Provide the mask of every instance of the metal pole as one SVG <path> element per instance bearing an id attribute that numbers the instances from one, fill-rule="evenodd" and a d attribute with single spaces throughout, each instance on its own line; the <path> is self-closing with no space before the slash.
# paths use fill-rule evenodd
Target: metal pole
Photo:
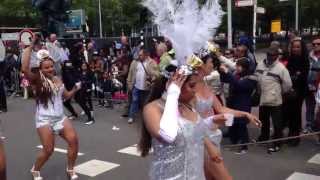
<path id="1" fill-rule="evenodd" d="M 295 21 L 295 28 L 298 32 L 299 28 L 299 0 L 296 0 L 296 6 Z"/>
<path id="2" fill-rule="evenodd" d="M 253 16 L 253 48 L 255 51 L 256 47 L 256 33 L 257 17 L 257 0 L 254 0 L 253 4 L 254 2 L 253 11 L 254 9 Z"/>
<path id="3" fill-rule="evenodd" d="M 100 33 L 100 38 L 103 38 L 102 25 L 102 21 L 101 8 L 101 0 L 99 0 L 99 19 Z"/>
<path id="4" fill-rule="evenodd" d="M 142 46 L 146 45 L 144 43 L 144 32 L 142 29 L 140 32 L 140 41 L 141 39 L 140 45 Z"/>
<path id="5" fill-rule="evenodd" d="M 228 13 L 228 37 L 227 35 L 228 39 L 228 47 L 229 49 L 232 48 L 233 45 L 232 40 L 232 1 L 230 0 L 227 1 Z"/>

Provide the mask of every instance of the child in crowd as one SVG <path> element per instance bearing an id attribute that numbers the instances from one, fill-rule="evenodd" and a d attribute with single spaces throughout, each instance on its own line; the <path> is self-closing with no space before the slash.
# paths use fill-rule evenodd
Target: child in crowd
<path id="1" fill-rule="evenodd" d="M 250 72 L 249 69 L 250 63 L 247 58 L 239 58 L 236 63 L 236 68 L 234 73 L 228 71 L 228 69 L 224 66 L 220 67 L 222 81 L 230 84 L 230 89 L 229 104 L 230 108 L 246 112 L 251 113 L 251 96 L 256 86 L 256 81 L 250 79 L 249 76 Z M 235 122 L 233 124 L 229 129 L 229 133 L 230 139 L 232 144 L 245 143 L 249 143 L 249 135 L 247 126 L 248 122 L 246 118 L 235 118 Z M 249 148 L 246 146 L 242 146 L 236 154 L 245 154 Z"/>
<path id="2" fill-rule="evenodd" d="M 105 107 L 107 107 L 113 108 L 112 97 L 112 96 L 114 92 L 113 84 L 111 74 L 106 71 L 105 71 L 102 76 L 102 77 L 99 81 L 97 91 L 98 89 L 99 99 L 99 105 L 103 107 L 104 106 L 106 101 L 109 104 Z"/>
<path id="3" fill-rule="evenodd" d="M 23 97 L 24 99 L 28 99 L 29 95 L 28 94 L 28 88 L 30 85 L 29 81 L 28 80 L 25 76 L 24 73 L 21 73 L 21 80 L 22 78 L 21 82 L 21 86 L 23 89 Z"/>

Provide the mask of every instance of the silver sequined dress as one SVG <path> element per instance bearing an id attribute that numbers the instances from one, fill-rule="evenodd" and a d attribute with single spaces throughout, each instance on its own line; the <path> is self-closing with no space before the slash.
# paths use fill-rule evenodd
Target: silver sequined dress
<path id="1" fill-rule="evenodd" d="M 196 106 L 196 110 L 201 116 L 205 116 L 206 113 L 209 113 L 214 114 L 213 110 L 213 106 L 214 102 L 213 103 L 213 98 L 209 98 L 205 99 L 203 98 L 197 97 Z M 207 135 L 213 144 L 215 144 L 218 149 L 220 149 L 222 138 L 222 131 L 219 129 L 207 129 Z"/>
<path id="2" fill-rule="evenodd" d="M 203 164 L 204 166 L 204 143 L 203 138 L 204 138 L 207 127 L 204 123 L 199 117 L 198 123 L 194 123 L 185 119 L 181 117 L 179 119 L 179 129 L 178 134 L 175 141 L 171 144 L 158 141 L 157 139 L 153 138 L 152 142 L 152 146 L 154 151 L 152 159 L 150 171 L 149 175 L 151 180 L 205 180 L 204 171 Z"/>

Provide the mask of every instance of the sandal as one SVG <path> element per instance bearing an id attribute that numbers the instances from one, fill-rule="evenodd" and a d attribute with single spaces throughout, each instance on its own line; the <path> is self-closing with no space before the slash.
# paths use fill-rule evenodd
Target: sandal
<path id="1" fill-rule="evenodd" d="M 76 173 L 74 169 L 72 170 L 67 169 L 66 171 L 68 175 L 70 180 L 74 180 L 78 179 L 78 175 Z"/>
<path id="2" fill-rule="evenodd" d="M 33 177 L 33 180 L 43 180 L 43 178 L 41 176 L 40 171 L 35 171 L 34 169 L 34 165 L 30 171 Z"/>

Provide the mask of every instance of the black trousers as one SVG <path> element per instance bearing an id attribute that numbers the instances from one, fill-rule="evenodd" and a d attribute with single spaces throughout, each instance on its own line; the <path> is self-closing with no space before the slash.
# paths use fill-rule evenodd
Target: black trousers
<path id="1" fill-rule="evenodd" d="M 75 94 L 75 100 L 80 106 L 84 111 L 88 118 L 88 122 L 89 121 L 93 120 L 93 118 L 90 111 L 91 111 L 90 107 L 88 106 L 87 99 L 85 96 L 86 96 L 86 93 L 81 90 L 79 91 Z"/>
<path id="2" fill-rule="evenodd" d="M 5 86 L 4 80 L 1 80 L 0 78 L 0 110 L 7 111 L 7 103 L 5 90 L 4 86 Z"/>
<path id="3" fill-rule="evenodd" d="M 63 104 L 64 106 L 72 115 L 73 116 L 77 117 L 77 114 L 74 109 L 71 103 L 71 99 L 64 101 Z"/>
<path id="4" fill-rule="evenodd" d="M 283 136 L 282 129 L 283 131 L 282 114 L 282 106 L 260 106 L 259 111 L 259 119 L 261 120 L 262 124 L 261 132 L 260 136 L 258 140 L 260 141 L 264 141 L 269 140 L 270 136 L 270 118 L 271 118 L 273 123 L 274 129 L 274 133 L 272 137 L 274 139 L 282 138 Z M 273 144 L 277 146 L 281 145 L 280 141 Z"/>
<path id="5" fill-rule="evenodd" d="M 247 125 L 248 120 L 242 118 L 240 119 L 235 119 L 235 123 L 229 128 L 229 134 L 230 140 L 232 144 L 236 144 L 240 143 L 241 144 L 250 142 L 249 141 L 249 135 Z M 244 146 L 243 149 L 247 149 L 247 146 Z"/>
<path id="6" fill-rule="evenodd" d="M 90 90 L 89 92 L 85 92 L 84 94 L 85 102 L 89 108 L 91 112 L 92 111 L 93 111 L 92 95 L 91 91 Z"/>
<path id="7" fill-rule="evenodd" d="M 108 105 L 112 107 L 113 106 L 112 97 L 114 93 L 112 92 L 100 92 L 98 93 L 99 97 L 99 105 L 105 105 L 105 101 L 107 101 Z"/>
<path id="8" fill-rule="evenodd" d="M 302 128 L 301 126 L 302 120 L 301 118 L 302 108 L 304 98 L 298 97 L 296 98 L 292 98 L 287 100 L 283 105 L 283 119 L 285 123 L 283 126 L 283 128 L 288 127 L 289 129 L 289 133 L 288 135 L 289 137 L 294 136 L 299 136 Z M 301 139 L 295 139 L 293 140 L 288 141 L 294 143 L 295 143 L 297 146 L 300 140 Z"/>

